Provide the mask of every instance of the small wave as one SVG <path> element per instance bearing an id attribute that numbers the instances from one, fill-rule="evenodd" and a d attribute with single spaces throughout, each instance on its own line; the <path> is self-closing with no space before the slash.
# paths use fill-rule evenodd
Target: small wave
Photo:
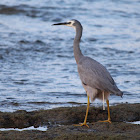
<path id="1" fill-rule="evenodd" d="M 0 53 L 0 60 L 4 58 L 3 57 Z"/>
<path id="2" fill-rule="evenodd" d="M 74 102 L 26 102 L 29 104 L 42 105 L 47 105 L 45 104 L 50 105 L 65 105 L 69 104 L 74 105 L 86 104 L 87 103 Z"/>
<path id="3" fill-rule="evenodd" d="M 37 40 L 33 42 L 26 40 L 20 40 L 19 43 L 22 44 L 33 44 L 46 45 L 43 41 L 39 40 Z"/>
<path id="4" fill-rule="evenodd" d="M 25 10 L 22 9 L 17 6 L 10 7 L 10 6 L 1 5 L 0 8 L 0 14 L 6 14 L 11 15 L 16 14 L 25 13 Z"/>
<path id="5" fill-rule="evenodd" d="M 23 5 L 13 6 L 0 5 L 0 14 L 11 15 L 20 15 L 18 14 L 25 15 L 31 17 L 36 17 L 40 16 L 40 12 L 43 11 L 34 7 L 31 7 L 27 5 Z"/>

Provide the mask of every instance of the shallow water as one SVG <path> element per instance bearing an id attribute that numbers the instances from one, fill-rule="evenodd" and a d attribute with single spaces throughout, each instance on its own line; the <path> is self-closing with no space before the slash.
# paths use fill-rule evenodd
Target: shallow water
<path id="1" fill-rule="evenodd" d="M 77 69 L 73 53 L 72 45 L 75 32 L 70 28 L 61 26 L 58 27 L 50 26 L 54 23 L 66 21 L 72 19 L 78 19 L 82 24 L 84 29 L 81 43 L 81 47 L 83 54 L 92 57 L 107 67 L 120 89 L 125 92 L 123 98 L 115 96 L 110 96 L 110 103 L 113 104 L 129 102 L 128 103 L 140 103 L 140 9 L 139 11 L 140 4 L 140 0 L 133 0 L 135 1 L 127 0 L 118 1 L 112 0 L 90 1 L 82 0 L 84 1 L 76 0 L 67 1 L 56 0 L 52 1 L 46 0 L 34 1 L 32 0 L 28 1 L 24 0 L 20 1 L 16 0 L 2 0 L 0 3 L 0 81 L 0 111 L 14 111 L 20 109 L 29 110 L 27 111 L 42 109 L 47 109 L 64 106 L 74 106 L 84 104 L 87 102 L 86 94 L 82 86 L 77 73 Z M 97 106 L 103 104 L 98 100 L 93 103 Z"/>
<path id="2" fill-rule="evenodd" d="M 29 130 L 33 130 L 46 131 L 47 129 L 47 127 L 43 127 L 41 126 L 36 128 L 33 126 L 30 127 L 21 129 L 17 128 L 0 128 L 0 131 L 12 131 L 10 130 L 18 131 L 22 131 Z"/>
<path id="3" fill-rule="evenodd" d="M 140 121 L 137 121 L 133 122 L 127 122 L 132 124 L 136 124 L 140 125 Z"/>

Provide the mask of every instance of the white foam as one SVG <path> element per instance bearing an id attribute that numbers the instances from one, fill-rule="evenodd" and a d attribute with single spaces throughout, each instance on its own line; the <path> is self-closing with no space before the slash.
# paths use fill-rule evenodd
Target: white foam
<path id="1" fill-rule="evenodd" d="M 33 126 L 30 127 L 21 129 L 17 128 L 0 128 L 0 131 L 8 131 L 12 130 L 19 131 L 29 130 L 33 130 L 46 131 L 47 129 L 47 127 L 43 126 L 38 127 L 36 128 Z"/>
<path id="2" fill-rule="evenodd" d="M 140 124 L 140 121 L 137 121 L 133 122 L 129 122 L 127 123 L 136 124 Z"/>

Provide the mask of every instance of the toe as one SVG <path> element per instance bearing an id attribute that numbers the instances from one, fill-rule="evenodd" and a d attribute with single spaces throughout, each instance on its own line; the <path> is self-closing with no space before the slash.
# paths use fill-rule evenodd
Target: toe
<path id="1" fill-rule="evenodd" d="M 106 120 L 102 121 L 97 121 L 100 122 L 105 122 L 112 123 L 111 120 Z"/>
<path id="2" fill-rule="evenodd" d="M 85 126 L 89 128 L 90 127 L 86 124 L 88 123 L 82 123 L 78 124 L 74 124 L 74 126 Z"/>

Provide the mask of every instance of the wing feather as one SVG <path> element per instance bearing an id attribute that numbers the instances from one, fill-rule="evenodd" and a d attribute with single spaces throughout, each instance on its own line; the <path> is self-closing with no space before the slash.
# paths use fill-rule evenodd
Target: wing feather
<path id="1" fill-rule="evenodd" d="M 98 89 L 102 91 L 112 92 L 112 93 L 118 90 L 119 90 L 116 85 L 113 79 L 110 74 L 104 66 L 99 63 L 95 60 L 88 57 L 84 57 L 82 58 L 81 58 L 78 64 L 78 70 L 81 81 L 91 87 Z"/>

